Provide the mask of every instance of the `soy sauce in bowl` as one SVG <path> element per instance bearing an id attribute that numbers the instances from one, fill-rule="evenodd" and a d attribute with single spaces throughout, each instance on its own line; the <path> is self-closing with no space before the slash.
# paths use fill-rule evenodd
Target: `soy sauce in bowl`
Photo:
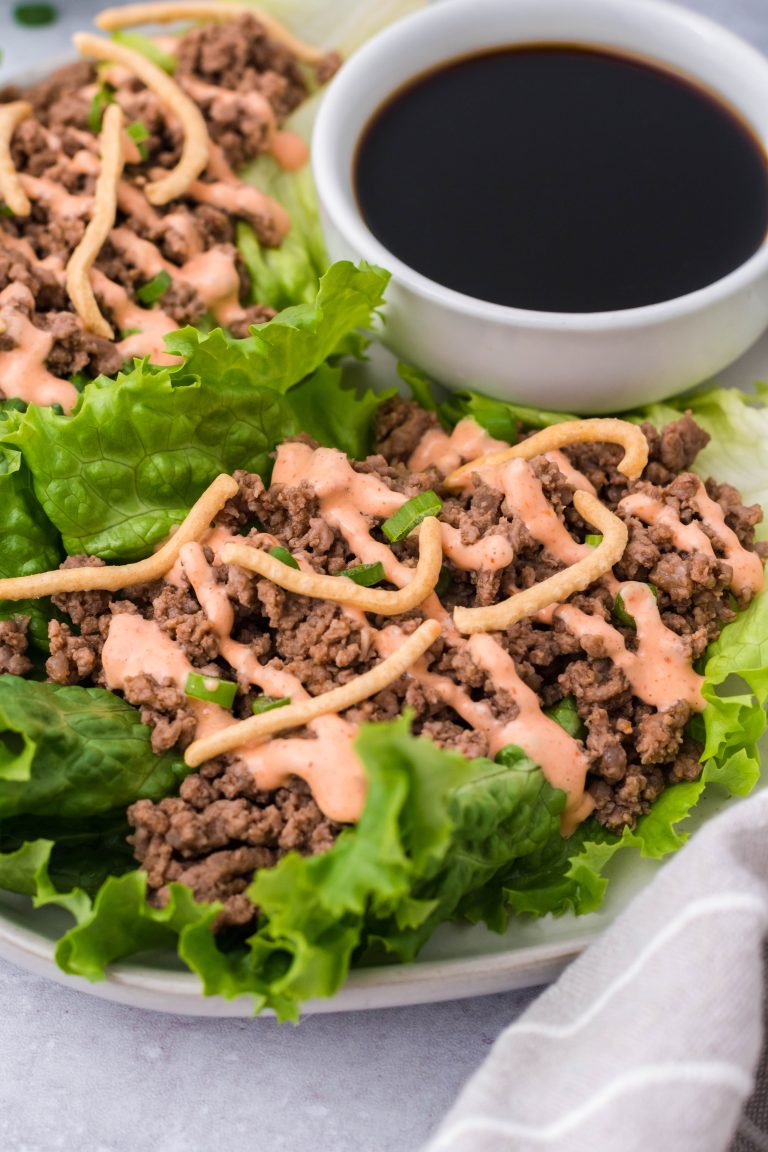
<path id="1" fill-rule="evenodd" d="M 761 143 L 739 116 L 704 87 L 642 59 L 574 45 L 545 43 L 508 47 L 457 59 L 423 74 L 396 92 L 372 117 L 361 136 L 354 161 L 355 192 L 364 221 L 377 239 L 405 264 L 442 285 L 478 299 L 522 309 L 566 313 L 586 313 L 628 309 L 674 299 L 711 284 L 743 264 L 764 243 L 768 229 L 768 163 Z"/>

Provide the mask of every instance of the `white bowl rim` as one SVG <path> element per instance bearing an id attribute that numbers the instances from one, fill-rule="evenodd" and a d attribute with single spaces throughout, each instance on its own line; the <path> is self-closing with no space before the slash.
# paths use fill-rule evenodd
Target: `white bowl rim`
<path id="1" fill-rule="evenodd" d="M 347 61 L 332 82 L 321 103 L 312 138 L 312 167 L 321 205 L 334 225 L 364 259 L 387 269 L 398 284 L 450 311 L 513 327 L 568 331 L 591 331 L 637 329 L 692 315 L 744 290 L 768 271 L 768 235 L 754 254 L 727 275 L 695 291 L 664 301 L 632 308 L 580 313 L 531 310 L 486 301 L 444 286 L 413 269 L 388 250 L 367 227 L 359 211 L 348 211 L 345 179 L 336 160 L 337 151 L 334 144 L 336 113 L 365 88 L 365 79 L 372 62 L 396 52 L 398 44 L 417 26 L 439 23 L 444 11 L 462 6 L 476 13 L 478 8 L 497 0 L 441 0 L 400 20 L 373 37 Z M 647 21 L 665 20 L 703 36 L 715 37 L 724 49 L 743 58 L 744 64 L 762 73 L 768 102 L 768 59 L 745 40 L 710 18 L 665 0 L 620 0 L 621 9 L 631 10 Z M 768 154 L 765 140 L 735 101 L 725 101 L 749 126 Z M 616 0 L 577 0 L 592 8 L 615 8 Z M 686 72 L 685 64 L 674 70 L 706 88 L 702 78 Z M 557 0 L 536 0 L 541 8 Z M 407 80 L 394 84 L 393 95 Z M 590 37 L 590 44 L 600 45 L 600 40 Z M 457 58 L 459 54 L 445 56 L 446 61 Z M 568 42 L 577 43 L 577 38 L 569 37 Z"/>

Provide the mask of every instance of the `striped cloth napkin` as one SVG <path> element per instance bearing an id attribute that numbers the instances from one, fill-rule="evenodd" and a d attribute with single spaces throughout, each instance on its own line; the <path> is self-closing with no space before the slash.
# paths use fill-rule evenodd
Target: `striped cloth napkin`
<path id="1" fill-rule="evenodd" d="M 501 1036 L 423 1152 L 753 1152 L 768 1149 L 768 1053 L 761 1054 L 763 1035 L 764 938 L 768 927 L 768 789 L 735 806 L 702 828 L 592 947 Z"/>

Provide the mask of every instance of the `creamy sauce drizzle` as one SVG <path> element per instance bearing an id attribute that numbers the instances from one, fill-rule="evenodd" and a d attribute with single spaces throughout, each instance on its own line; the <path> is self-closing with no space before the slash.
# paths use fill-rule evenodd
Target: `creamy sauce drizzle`
<path id="1" fill-rule="evenodd" d="M 489 453 L 502 450 L 509 446 L 506 442 L 493 439 L 474 419 L 466 418 L 458 422 L 450 434 L 439 428 L 430 429 L 425 434 L 408 461 L 408 468 L 414 472 L 424 471 L 428 466 L 435 466 L 444 476 L 453 471 L 465 462 Z"/>
<path id="2" fill-rule="evenodd" d="M 696 673 L 691 666 L 690 651 L 684 639 L 673 632 L 663 624 L 653 593 L 647 585 L 637 582 L 623 582 L 619 587 L 626 612 L 635 619 L 637 630 L 637 652 L 629 652 L 620 633 L 600 617 L 588 615 L 572 605 L 561 605 L 555 614 L 577 638 L 599 638 L 605 653 L 624 673 L 633 693 L 646 703 L 663 711 L 679 701 L 686 701 L 695 711 L 702 711 L 706 705 L 701 690 L 704 678 Z"/>
<path id="3" fill-rule="evenodd" d="M 17 397 L 28 403 L 47 405 L 59 403 L 68 413 L 77 402 L 78 394 L 72 383 L 52 375 L 44 365 L 53 345 L 53 335 L 35 326 L 24 312 L 35 307 L 31 291 L 19 282 L 11 282 L 0 294 L 0 329 L 15 341 L 15 348 L 0 352 L 0 387 L 7 397 Z"/>
<path id="4" fill-rule="evenodd" d="M 434 593 L 421 609 L 444 625 L 445 644 L 464 649 L 495 686 L 507 692 L 519 710 L 513 721 L 496 718 L 488 701 L 477 701 L 451 678 L 429 671 L 423 657 L 408 673 L 429 696 L 453 710 L 466 724 L 486 735 L 491 757 L 508 744 L 518 744 L 541 767 L 548 781 L 568 795 L 561 828 L 568 835 L 594 806 L 584 787 L 589 762 L 583 746 L 543 713 L 538 696 L 521 680 L 512 658 L 492 635 L 460 636 Z M 682 700 L 699 712 L 706 706 L 700 691 L 703 680 L 691 667 L 689 644 L 663 624 L 655 598 L 646 584 L 617 581 L 612 575 L 607 580 L 637 624 L 637 651 L 629 651 L 620 632 L 606 621 L 567 604 L 550 608 L 547 621 L 561 620 L 568 630 L 621 668 L 634 695 L 662 712 Z M 412 578 L 413 568 L 398 561 L 389 547 L 371 537 L 372 517 L 388 517 L 407 500 L 376 475 L 356 472 L 343 452 L 296 442 L 279 446 L 272 485 L 309 485 L 317 496 L 323 519 L 344 538 L 352 555 L 361 563 L 382 562 L 387 579 L 400 588 Z M 237 753 L 261 789 L 280 787 L 294 773 L 307 781 L 322 811 L 342 823 L 359 817 L 365 794 L 364 774 L 353 748 L 356 726 L 338 715 L 310 722 L 311 739 L 287 737 L 244 748 Z M 232 640 L 233 608 L 224 586 L 218 583 L 203 548 L 211 547 L 216 565 L 223 544 L 234 538 L 223 527 L 214 527 L 200 543 L 185 545 L 168 579 L 180 585 L 189 582 L 217 637 L 221 656 L 232 667 L 242 687 L 256 686 L 268 695 L 305 699 L 308 695 L 299 680 L 284 670 L 261 664 L 248 645 Z M 103 651 L 108 686 L 119 689 L 127 676 L 142 672 L 171 677 L 182 691 L 191 665 L 181 649 L 154 624 L 132 614 L 115 616 Z M 535 539 L 556 559 L 568 565 L 586 554 L 587 546 L 575 542 L 546 500 L 540 483 L 528 462 L 513 459 L 493 470 L 492 479 Z M 504 567 L 513 559 L 509 542 L 501 536 L 488 536 L 474 545 L 462 545 L 457 531 L 444 524 L 444 550 L 460 566 L 485 570 Z M 396 623 L 375 630 L 361 611 L 347 610 L 362 628 L 364 646 L 373 644 L 383 658 L 396 651 L 405 635 Z M 231 714 L 217 706 L 191 701 L 198 720 L 198 737 L 234 722 Z M 428 463 L 459 451 L 435 440 L 421 458 Z M 458 441 L 476 452 L 475 431 L 462 428 Z M 568 482 L 579 488 L 589 482 L 572 467 Z M 644 514 L 645 505 L 635 500 L 633 514 Z M 702 499 L 702 514 L 718 519 Z M 257 542 L 265 547 L 273 538 L 265 536 Z"/>
<path id="5" fill-rule="evenodd" d="M 691 502 L 702 521 L 683 524 L 675 508 L 646 493 L 631 494 L 621 501 L 619 510 L 632 515 L 647 525 L 663 525 L 669 532 L 674 545 L 679 551 L 689 553 L 700 552 L 714 559 L 715 553 L 711 540 L 716 540 L 732 570 L 730 586 L 738 597 L 751 596 L 761 590 L 764 584 L 764 569 L 760 557 L 743 546 L 733 530 L 726 524 L 724 511 L 717 502 L 710 498 L 702 481 L 697 478 L 697 488 Z"/>

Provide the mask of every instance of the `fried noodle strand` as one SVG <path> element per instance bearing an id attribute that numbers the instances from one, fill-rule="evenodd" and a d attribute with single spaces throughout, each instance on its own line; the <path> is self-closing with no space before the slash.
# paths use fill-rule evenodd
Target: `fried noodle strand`
<path id="1" fill-rule="evenodd" d="M 419 560 L 412 579 L 406 587 L 393 591 L 363 587 L 344 577 L 343 572 L 336 576 L 321 575 L 292 568 L 267 552 L 239 543 L 226 544 L 222 549 L 221 556 L 223 563 L 234 563 L 244 569 L 257 573 L 279 587 L 296 594 L 353 606 L 362 610 L 388 616 L 407 612 L 421 604 L 434 589 L 439 577 L 443 558 L 440 524 L 435 517 L 427 517 L 419 528 Z"/>
<path id="2" fill-rule="evenodd" d="M 124 154 L 122 137 L 123 115 L 118 104 L 110 104 L 105 111 L 99 140 L 101 159 L 101 170 L 95 187 L 94 211 L 81 240 L 72 253 L 66 267 L 66 284 L 68 294 L 86 329 L 100 337 L 110 340 L 114 337 L 113 330 L 99 309 L 90 280 L 90 271 L 115 222 L 117 207 L 117 189 L 124 165 Z"/>
<path id="3" fill-rule="evenodd" d="M 234 723 L 219 731 L 195 741 L 186 750 L 185 761 L 188 766 L 196 767 L 204 762 L 247 744 L 259 742 L 279 732 L 299 727 L 321 716 L 337 713 L 364 701 L 397 680 L 422 656 L 441 633 L 441 624 L 434 620 L 426 620 L 412 633 L 395 652 L 372 669 L 346 684 L 321 695 Z"/>
<path id="4" fill-rule="evenodd" d="M 519 621 L 554 603 L 561 603 L 574 593 L 583 590 L 612 569 L 624 553 L 628 538 L 628 527 L 594 496 L 588 492 L 576 491 L 573 498 L 574 506 L 582 517 L 604 535 L 601 543 L 582 559 L 538 584 L 517 593 L 502 602 L 484 607 L 468 608 L 459 606 L 454 609 L 454 622 L 458 631 L 464 634 L 504 630 Z"/>
<path id="5" fill-rule="evenodd" d="M 125 587 L 162 578 L 174 564 L 182 547 L 186 544 L 199 539 L 210 526 L 211 522 L 227 501 L 238 492 L 238 484 L 230 475 L 219 475 L 199 498 L 173 535 L 156 553 L 140 561 L 123 565 L 97 566 L 61 569 L 26 576 L 0 579 L 0 599 L 15 600 L 48 596 L 55 594 L 98 590 L 115 591 Z"/>
<path id="6" fill-rule="evenodd" d="M 233 3 L 187 2 L 161 2 L 136 4 L 118 8 L 108 8 L 98 14 L 95 21 L 98 27 L 106 31 L 146 24 L 163 24 L 186 20 L 201 20 L 215 22 L 223 22 L 248 14 L 252 15 L 260 22 L 271 39 L 281 44 L 299 60 L 308 64 L 316 64 L 324 60 L 325 52 L 298 39 L 282 24 L 272 16 L 254 5 Z"/>
<path id="7" fill-rule="evenodd" d="M 444 481 L 446 487 L 454 489 L 460 488 L 470 480 L 472 473 L 480 468 L 494 467 L 516 458 L 528 460 L 552 450 L 561 448 L 570 444 L 601 442 L 614 443 L 624 448 L 624 456 L 617 466 L 618 470 L 631 479 L 639 477 L 648 462 L 648 444 L 642 430 L 637 426 L 616 418 L 594 418 L 576 421 L 568 421 L 552 425 L 509 448 L 483 456 L 468 462 L 448 475 Z"/>
<path id="8" fill-rule="evenodd" d="M 32 105 L 26 101 L 16 101 L 0 105 L 0 196 L 10 210 L 15 216 L 24 217 L 29 215 L 31 210 L 30 202 L 22 186 L 11 155 L 11 143 L 16 127 L 33 113 Z"/>
<path id="9" fill-rule="evenodd" d="M 188 97 L 171 77 L 140 53 L 122 44 L 88 33 L 76 33 L 72 41 L 80 53 L 91 58 L 119 64 L 131 71 L 154 93 L 181 125 L 183 133 L 182 151 L 177 165 L 161 178 L 146 184 L 145 195 L 152 205 L 161 206 L 185 194 L 208 164 L 210 144 L 206 123 L 200 108 Z"/>

